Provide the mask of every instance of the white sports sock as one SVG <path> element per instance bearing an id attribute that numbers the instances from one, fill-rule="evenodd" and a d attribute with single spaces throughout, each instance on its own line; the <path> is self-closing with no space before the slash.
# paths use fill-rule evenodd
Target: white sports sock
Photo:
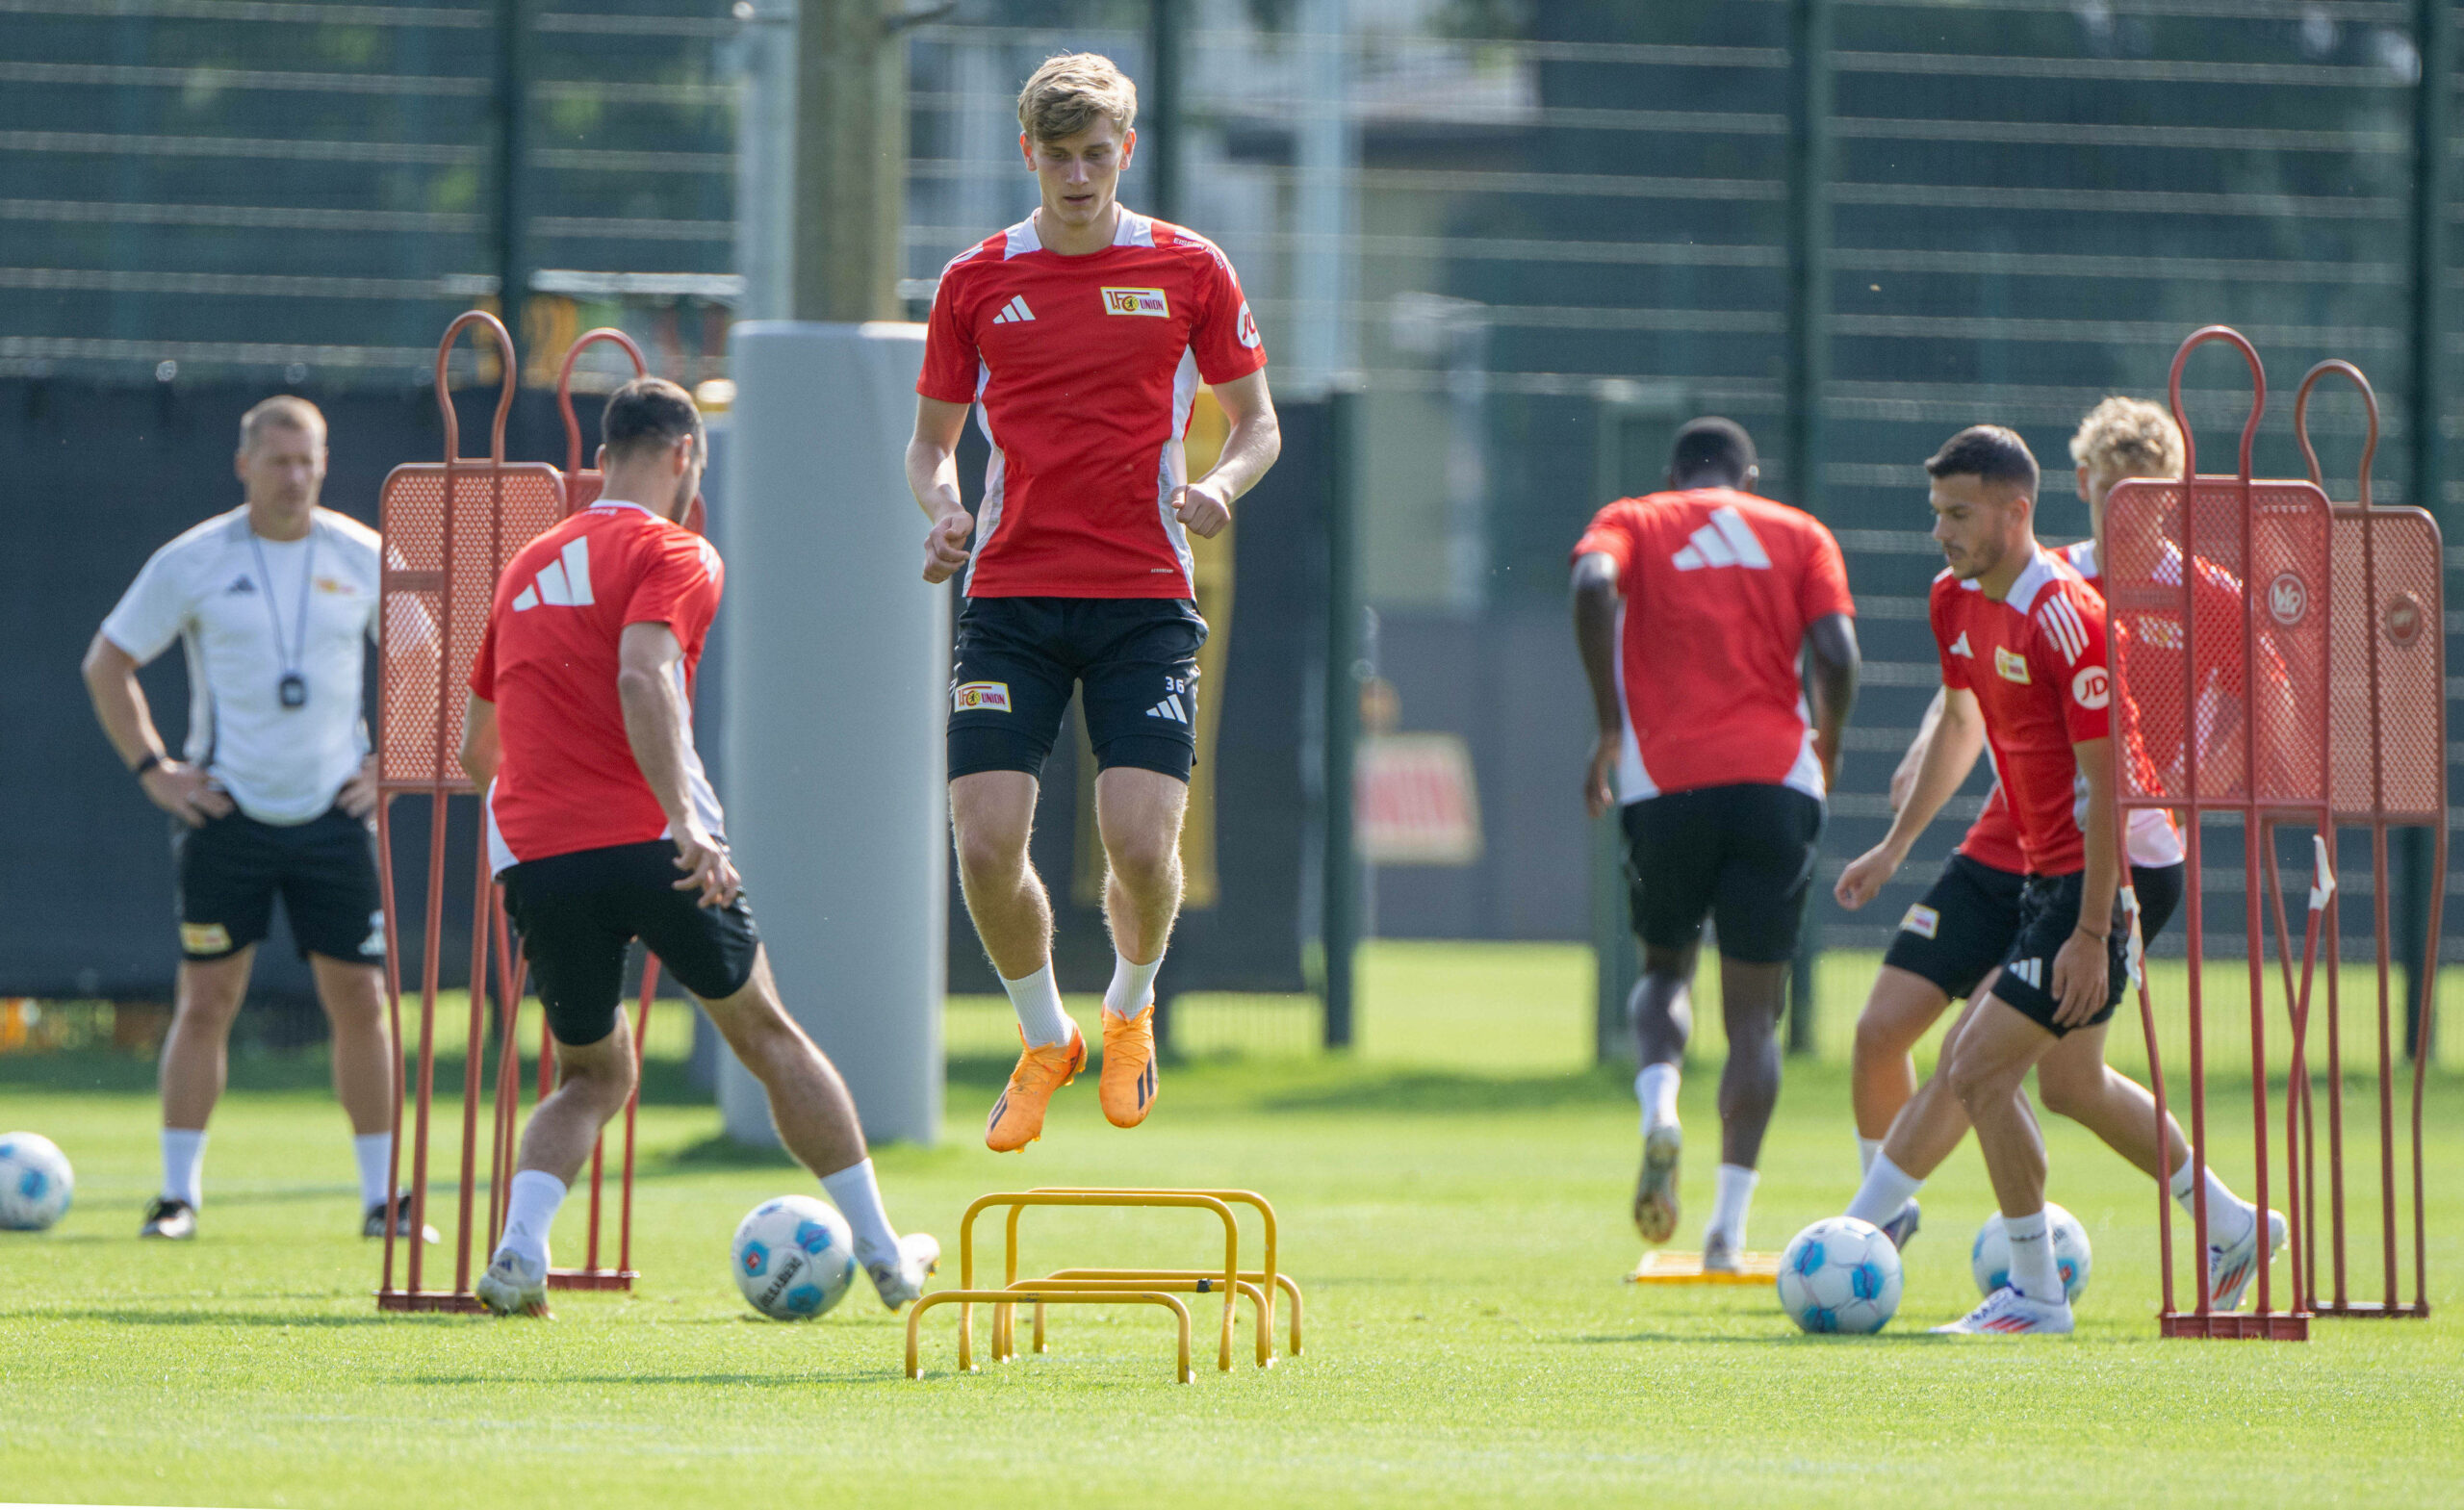
<path id="1" fill-rule="evenodd" d="M 1896 1216 L 1925 1182 L 1903 1171 L 1886 1154 L 1877 1149 L 1858 1192 L 1844 1215 L 1880 1226 Z"/>
<path id="2" fill-rule="evenodd" d="M 2004 1216 L 2004 1228 L 2010 1243 L 2010 1283 L 2024 1297 L 2041 1302 L 2060 1303 L 2066 1298 L 2055 1260 L 2046 1213 L 2041 1209 L 2027 1216 Z"/>
<path id="3" fill-rule="evenodd" d="M 1680 1066 L 1670 1062 L 1644 1065 L 1637 1074 L 1634 1085 L 1641 1111 L 1642 1133 L 1647 1134 L 1655 1126 L 1678 1123 L 1677 1097 L 1681 1080 Z"/>
<path id="4" fill-rule="evenodd" d="M 184 1201 L 192 1208 L 201 1207 L 201 1169 L 208 1135 L 207 1131 L 166 1128 L 161 1131 L 161 1150 L 164 1172 L 162 1193 L 164 1197 Z"/>
<path id="5" fill-rule="evenodd" d="M 2256 1225 L 2256 1210 L 2240 1199 L 2211 1168 L 2204 1171 L 2211 1241 L 2227 1246 L 2246 1240 Z M 2194 1161 L 2188 1157 L 2169 1182 L 2171 1193 L 2183 1212 L 2194 1216 Z"/>
<path id="6" fill-rule="evenodd" d="M 1860 1138 L 1857 1139 L 1861 1171 L 1861 1176 L 1870 1171 L 1874 1163 L 1884 1147 L 1885 1139 Z"/>
<path id="7" fill-rule="evenodd" d="M 557 1212 L 568 1192 L 567 1185 L 542 1170 L 521 1170 L 514 1175 L 509 1191 L 505 1229 L 497 1251 L 511 1250 L 544 1268 L 549 1265 L 549 1236 Z"/>
<path id="8" fill-rule="evenodd" d="M 358 1168 L 363 1211 L 388 1199 L 392 1139 L 390 1131 L 357 1136 L 352 1139 L 353 1153 Z"/>
<path id="9" fill-rule="evenodd" d="M 1717 1165 L 1715 1204 L 1707 1230 L 1706 1243 L 1712 1235 L 1723 1236 L 1733 1249 L 1743 1249 L 1747 1218 L 1758 1175 L 1755 1169 L 1727 1164 Z"/>
<path id="10" fill-rule="evenodd" d="M 1105 994 L 1105 1008 L 1124 1019 L 1132 1018 L 1145 1006 L 1163 957 L 1160 953 L 1155 960 L 1143 964 L 1135 963 L 1116 952 L 1115 972 Z"/>
<path id="11" fill-rule="evenodd" d="M 1015 980 L 1000 977 L 1029 1045 L 1039 1047 L 1066 1042 L 1070 1037 L 1070 1021 L 1064 1009 L 1050 960 L 1034 974 Z"/>
<path id="12" fill-rule="evenodd" d="M 821 1178 L 821 1185 L 853 1229 L 857 1260 L 865 1265 L 898 1255 L 898 1237 L 889 1222 L 880 1195 L 873 1163 L 868 1157 L 855 1164 Z"/>

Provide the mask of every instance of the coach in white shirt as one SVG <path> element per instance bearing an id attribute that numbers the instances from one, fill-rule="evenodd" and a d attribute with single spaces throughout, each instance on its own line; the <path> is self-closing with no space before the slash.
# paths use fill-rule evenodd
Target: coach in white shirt
<path id="1" fill-rule="evenodd" d="M 153 554 L 92 641 L 82 669 L 103 729 L 150 800 L 172 815 L 181 951 L 175 1017 L 161 1056 L 164 1189 L 146 1212 L 142 1237 L 193 1237 L 208 1117 L 225 1084 L 228 1037 L 278 893 L 331 1024 L 334 1086 L 352 1125 L 367 1235 L 383 1235 L 397 1058 L 383 1009 L 384 930 L 372 833 L 377 783 L 363 711 L 366 644 L 374 636 L 379 609 L 379 536 L 361 523 L 317 506 L 327 462 L 325 420 L 312 403 L 287 395 L 264 400 L 243 417 L 236 471 L 247 501 L 183 533 Z M 177 639 L 185 649 L 192 701 L 184 759 L 167 754 L 135 674 Z"/>

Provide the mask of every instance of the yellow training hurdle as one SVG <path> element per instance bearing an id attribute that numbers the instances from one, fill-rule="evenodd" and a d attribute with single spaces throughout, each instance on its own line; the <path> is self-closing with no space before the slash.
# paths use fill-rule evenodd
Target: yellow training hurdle
<path id="1" fill-rule="evenodd" d="M 1256 1366 L 1272 1367 L 1274 1321 L 1278 1299 L 1289 1298 L 1290 1353 L 1298 1357 L 1302 1344 L 1302 1293 L 1296 1283 L 1278 1269 L 1278 1227 L 1271 1205 L 1252 1190 L 1065 1187 L 987 1194 L 968 1206 L 960 1232 L 961 1289 L 925 1296 L 910 1314 L 908 1331 L 908 1376 L 919 1377 L 920 1315 L 933 1304 L 960 1305 L 958 1369 L 976 1372 L 973 1351 L 973 1307 L 979 1301 L 994 1306 L 990 1351 L 996 1363 L 1016 1358 L 1015 1309 L 1021 1302 L 1034 1305 L 1034 1351 L 1046 1351 L 1046 1308 L 1049 1304 L 1163 1304 L 1177 1314 L 1181 1336 L 1180 1380 L 1190 1382 L 1190 1318 L 1175 1293 L 1223 1293 L 1225 1306 L 1219 1330 L 1218 1369 L 1230 1370 L 1238 1302 L 1245 1296 L 1252 1308 Z M 1019 1229 L 1024 1211 L 1031 1206 L 1180 1209 L 1213 1212 L 1225 1229 L 1224 1258 L 1220 1268 L 1070 1267 L 1022 1279 L 1017 1275 Z M 1006 1208 L 1004 1281 L 998 1290 L 975 1288 L 974 1223 L 982 1212 Z M 1263 1239 L 1260 1267 L 1243 1268 L 1235 1204 L 1258 1212 Z"/>

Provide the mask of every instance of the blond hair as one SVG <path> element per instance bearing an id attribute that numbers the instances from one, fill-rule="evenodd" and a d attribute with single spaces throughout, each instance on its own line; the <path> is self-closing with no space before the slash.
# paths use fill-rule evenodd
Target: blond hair
<path id="1" fill-rule="evenodd" d="M 254 448 L 265 430 L 276 427 L 294 429 L 312 434 L 322 446 L 327 432 L 326 422 L 321 411 L 311 402 L 295 396 L 279 395 L 261 401 L 249 409 L 242 418 L 240 426 L 241 448 L 244 452 Z"/>
<path id="2" fill-rule="evenodd" d="M 1021 129 L 1033 142 L 1064 141 L 1088 129 L 1098 116 L 1110 118 L 1124 135 L 1132 128 L 1137 111 L 1137 88 L 1110 59 L 1094 53 L 1059 54 L 1046 60 L 1027 80 L 1017 98 L 1017 114 Z"/>
<path id="3" fill-rule="evenodd" d="M 2168 410 L 2147 400 L 2116 396 L 2106 397 L 2086 415 L 2068 447 L 2074 462 L 2087 468 L 2091 475 L 2115 480 L 2126 477 L 2178 477 L 2186 460 L 2181 432 Z"/>

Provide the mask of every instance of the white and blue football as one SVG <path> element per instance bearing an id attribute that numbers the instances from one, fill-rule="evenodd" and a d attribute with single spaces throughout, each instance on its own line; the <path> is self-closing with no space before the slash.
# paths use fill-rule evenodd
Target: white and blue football
<path id="1" fill-rule="evenodd" d="M 1799 1233 L 1781 1257 L 1776 1286 L 1783 1309 L 1807 1333 L 1871 1334 L 1886 1325 L 1895 1313 L 1902 1294 L 1903 1273 L 1899 1253 L 1890 1239 L 1871 1224 L 1846 1216 L 1819 1220 Z"/>
<path id="2" fill-rule="evenodd" d="M 2086 1290 L 2091 1275 L 2092 1257 L 2090 1241 L 2082 1224 L 2072 1215 L 2057 1204 L 2048 1203 L 2045 1208 L 2057 1269 L 2068 1300 L 2075 1304 Z M 1981 1227 L 1972 1245 L 1971 1261 L 1972 1274 L 1981 1295 L 1989 1295 L 2009 1283 L 2010 1247 L 2002 1215 L 1996 1211 Z"/>
<path id="3" fill-rule="evenodd" d="M 737 1285 L 747 1301 L 764 1316 L 781 1320 L 808 1320 L 827 1313 L 844 1297 L 857 1272 L 851 1230 L 840 1213 L 820 1199 L 805 1196 L 783 1196 L 763 1202 L 744 1218 L 734 1233 L 731 1263 Z"/>
<path id="4" fill-rule="evenodd" d="M 68 1210 L 73 1197 L 74 1181 L 71 1165 L 63 1152 L 50 1139 L 28 1131 L 0 1135 L 0 1230 L 38 1231 L 50 1227 Z"/>

